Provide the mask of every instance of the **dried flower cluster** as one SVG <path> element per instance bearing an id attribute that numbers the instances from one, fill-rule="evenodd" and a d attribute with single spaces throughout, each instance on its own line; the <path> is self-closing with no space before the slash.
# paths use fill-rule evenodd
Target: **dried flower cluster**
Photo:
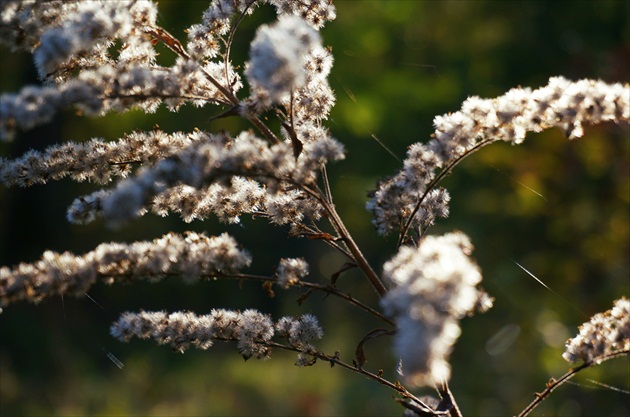
<path id="1" fill-rule="evenodd" d="M 88 114 L 96 114 L 109 109 L 123 110 L 128 105 L 116 97 L 137 95 L 143 84 L 161 78 L 156 71 L 155 59 L 156 53 L 146 30 L 156 25 L 157 7 L 152 1 L 127 0 L 119 2 L 85 1 L 62 2 L 9 1 L 3 2 L 2 23 L 2 41 L 13 48 L 32 51 L 41 78 L 53 86 L 30 87 L 17 94 L 2 95 L 0 124 L 0 138 L 11 138 L 15 133 L 15 128 L 28 129 L 51 120 L 58 111 L 74 104 Z M 116 61 L 109 56 L 108 49 L 116 39 L 124 39 L 126 47 L 120 53 Z M 80 71 L 78 77 L 72 77 L 76 70 Z M 150 109 L 149 103 L 145 103 L 145 110 Z"/>
<path id="2" fill-rule="evenodd" d="M 433 224 L 436 218 L 448 216 L 449 195 L 443 188 L 435 188 L 435 180 L 441 178 L 441 173 L 447 173 L 453 165 L 476 149 L 496 141 L 505 141 L 515 144 L 522 144 L 527 132 L 538 132 L 553 127 L 561 127 L 569 139 L 583 136 L 583 124 L 596 124 L 608 121 L 620 123 L 630 121 L 630 96 L 627 85 L 606 83 L 601 81 L 585 80 L 572 82 L 562 77 L 552 77 L 546 86 L 533 90 L 529 88 L 516 88 L 495 99 L 467 98 L 459 112 L 436 117 L 434 121 L 435 131 L 430 141 L 411 145 L 401 171 L 378 186 L 366 208 L 374 214 L 373 222 L 380 234 L 386 234 L 395 229 L 403 229 L 406 224 L 421 233 Z"/>
<path id="3" fill-rule="evenodd" d="M 472 312 L 481 304 L 483 312 L 492 306 L 492 300 L 476 286 L 483 280 L 479 268 L 468 258 L 473 248 L 467 236 L 461 233 L 451 233 L 440 237 L 428 236 L 421 241 L 418 247 L 402 246 L 397 254 L 389 261 L 384 264 L 384 277 L 394 285 L 389 293 L 381 300 L 381 304 L 387 313 L 396 318 L 397 331 L 395 349 L 402 362 L 402 373 L 406 380 L 415 385 L 429 385 L 448 380 L 450 376 L 448 357 L 460 333 L 459 319 Z"/>
<path id="4" fill-rule="evenodd" d="M 567 341 L 563 358 L 568 361 L 574 363 L 580 360 L 586 363 L 597 363 L 616 353 L 630 352 L 630 300 L 622 298 L 615 301 L 613 308 L 605 312 L 596 314 L 587 322 L 581 325 L 577 336 Z"/>
<path id="5" fill-rule="evenodd" d="M 280 286 L 287 288 L 300 282 L 300 279 L 306 277 L 308 274 L 308 264 L 302 259 L 292 258 L 290 259 L 283 259 L 280 263 L 277 272 L 277 281 Z"/>
<path id="6" fill-rule="evenodd" d="M 26 129 L 49 120 L 58 108 L 83 101 L 59 97 L 75 84 L 88 89 L 86 95 L 99 102 L 97 111 L 124 110 L 137 106 L 151 112 L 164 100 L 172 111 L 188 101 L 198 106 L 207 103 L 229 104 L 257 125 L 257 115 L 271 106 L 270 97 L 282 102 L 287 114 L 283 130 L 288 139 L 282 143 L 268 129 L 262 130 L 264 140 L 247 131 L 235 138 L 196 131 L 170 134 L 159 131 L 130 134 L 118 141 L 106 142 L 97 139 L 84 144 L 68 144 L 51 147 L 44 154 L 32 151 L 13 161 L 1 160 L 0 180 L 5 184 L 27 186 L 69 176 L 78 181 L 91 180 L 105 185 L 115 176 L 128 176 L 136 165 L 145 167 L 138 176 L 118 185 L 114 191 L 102 190 L 76 200 L 69 209 L 68 220 L 85 224 L 101 214 L 112 224 L 119 224 L 150 209 L 160 215 L 178 211 L 186 221 L 205 218 L 212 212 L 226 222 L 238 222 L 240 214 L 249 213 L 268 217 L 272 223 L 283 224 L 319 219 L 321 206 L 298 186 L 312 186 L 325 162 L 344 159 L 343 148 L 321 125 L 335 100 L 326 79 L 332 63 L 332 56 L 323 47 L 314 26 L 320 28 L 325 19 L 334 17 L 334 8 L 328 3 L 271 2 L 283 13 L 294 12 L 308 20 L 303 20 L 293 15 L 281 16 L 277 25 L 263 26 L 252 46 L 252 59 L 246 71 L 253 94 L 240 101 L 235 95 L 241 86 L 239 74 L 233 73 L 227 60 L 201 64 L 191 57 L 221 58 L 230 27 L 229 18 L 240 13 L 249 13 L 258 2 L 213 2 L 204 14 L 203 22 L 190 28 L 188 51 L 167 33 L 156 26 L 152 2 L 132 2 L 99 8 L 100 2 L 88 2 L 64 9 L 72 21 L 48 19 L 52 26 L 41 34 L 60 31 L 68 38 L 77 30 L 88 31 L 93 39 L 102 39 L 107 45 L 124 35 L 124 41 L 139 43 L 152 50 L 151 39 L 156 36 L 179 54 L 176 63 L 170 68 L 159 67 L 133 44 L 126 44 L 119 56 L 88 63 L 83 54 L 90 50 L 94 56 L 106 54 L 107 50 L 96 52 L 97 44 L 87 40 L 78 40 L 68 56 L 81 49 L 82 60 L 69 62 L 64 58 L 47 59 L 62 69 L 80 69 L 76 79 L 54 78 L 56 86 L 22 90 L 18 95 L 2 95 L 0 118 L 0 135 L 10 139 L 16 127 Z M 32 21 L 47 9 L 36 4 L 8 2 L 3 17 L 17 27 L 23 20 Z M 262 70 L 272 59 L 290 66 L 296 81 L 276 80 L 279 69 Z M 103 12 L 125 17 L 130 22 L 103 29 L 99 23 Z M 272 58 L 287 51 L 286 37 L 297 40 L 288 56 Z M 274 83 L 287 91 L 281 97 L 272 92 Z M 89 19 L 98 10 L 97 23 Z M 133 50 L 140 55 L 131 60 Z M 201 45 L 214 48 L 201 50 Z M 48 97 L 46 91 L 57 98 Z"/>
<path id="7" fill-rule="evenodd" d="M 167 133 L 157 129 L 149 132 L 134 132 L 125 136 L 118 141 L 106 141 L 100 138 L 94 138 L 86 142 L 71 142 L 51 146 L 43 152 L 32 150 L 11 161 L 0 159 L 0 181 L 6 186 L 17 186 L 25 187 L 70 177 L 76 182 L 88 181 L 100 184 L 106 184 L 117 177 L 127 177 L 131 172 L 134 164 L 151 165 L 174 154 L 200 138 L 200 132 L 185 134 L 183 132 Z"/>
<path id="8" fill-rule="evenodd" d="M 136 242 L 131 244 L 105 243 L 85 255 L 79 256 L 66 252 L 60 254 L 50 251 L 45 252 L 40 260 L 32 264 L 22 263 L 13 269 L 6 267 L 0 267 L 0 307 L 22 300 L 38 302 L 47 297 L 66 294 L 82 296 L 98 279 L 110 283 L 143 278 L 155 280 L 168 276 L 180 276 L 190 283 L 202 277 L 212 277 L 218 274 L 228 274 L 236 272 L 251 264 L 251 256 L 245 251 L 239 248 L 235 240 L 225 233 L 217 237 L 209 237 L 189 231 L 184 236 L 170 233 L 152 242 Z"/>
<path id="9" fill-rule="evenodd" d="M 11 47 L 33 52 L 41 77 L 53 86 L 30 87 L 17 94 L 4 94 L 1 105 L 0 138 L 11 139 L 17 129 L 28 129 L 51 120 L 59 110 L 75 105 L 87 114 L 99 114 L 109 111 L 125 111 L 135 107 L 153 113 L 163 101 L 174 112 L 187 102 L 199 107 L 209 103 L 239 106 L 240 102 L 235 95 L 242 86 L 241 77 L 232 67 L 229 60 L 199 61 L 204 58 L 224 58 L 230 47 L 231 19 L 237 15 L 251 13 L 260 2 L 252 0 L 212 1 L 201 22 L 188 28 L 189 41 L 186 47 L 156 24 L 157 11 L 156 4 L 150 0 L 45 2 L 3 1 L 2 21 L 2 41 Z M 280 20 L 291 23 L 295 33 L 311 33 L 310 42 L 296 42 L 294 53 L 304 58 L 319 39 L 310 26 L 321 28 L 324 22 L 336 16 L 331 2 L 310 1 L 302 2 L 276 0 L 270 1 L 282 15 L 301 16 L 299 20 L 288 17 Z M 152 41 L 157 38 L 179 55 L 172 67 L 162 67 L 155 62 L 156 52 Z M 266 107 L 256 92 L 256 100 L 243 100 L 243 109 L 250 119 Z M 276 35 L 258 42 L 258 48 L 280 51 L 285 42 Z M 322 83 L 321 77 L 308 77 L 296 70 L 298 78 L 309 81 L 309 89 Z M 258 72 L 254 79 L 262 86 L 274 85 L 272 80 L 263 80 L 264 73 Z M 124 44 L 117 56 L 112 56 L 109 48 L 118 40 Z M 319 111 L 320 120 L 326 111 Z M 280 25 L 280 33 L 287 29 Z M 277 76 L 266 71 L 269 77 Z"/>
<path id="10" fill-rule="evenodd" d="M 459 111 L 434 118 L 435 132 L 429 142 L 411 144 L 401 171 L 378 185 L 366 206 L 380 235 L 399 230 L 398 253 L 383 265 L 382 278 L 377 275 L 346 228 L 334 205 L 326 165 L 345 158 L 344 146 L 332 137 L 325 124 L 336 98 L 327 80 L 334 60 L 330 49 L 323 46 L 318 31 L 336 15 L 331 0 L 211 0 L 199 23 L 189 26 L 185 44 L 158 25 L 156 4 L 150 0 L 91 1 L 1 1 L 0 39 L 12 48 L 32 52 L 43 84 L 0 96 L 0 140 L 13 140 L 19 132 L 50 121 L 58 112 L 71 106 L 90 116 L 133 109 L 154 112 L 162 103 L 172 112 L 187 104 L 195 106 L 216 105 L 223 109 L 219 117 L 242 117 L 252 128 L 237 134 L 205 132 L 192 127 L 189 132 L 134 132 L 111 142 L 101 138 L 53 146 L 42 152 L 30 151 L 14 159 L 0 158 L 0 184 L 25 187 L 65 178 L 108 186 L 76 199 L 68 209 L 68 221 L 81 224 L 103 217 L 109 226 L 119 226 L 149 212 L 163 216 L 178 212 L 186 222 L 215 215 L 223 222 L 238 223 L 244 214 L 265 219 L 275 225 L 291 225 L 290 235 L 323 241 L 350 260 L 325 284 L 308 282 L 309 264 L 302 258 L 282 258 L 269 276 L 249 275 L 242 271 L 252 263 L 251 256 L 226 234 L 214 238 L 191 232 L 181 235 L 170 233 L 152 242 L 106 243 L 82 256 L 48 251 L 35 263 L 0 268 L 0 306 L 65 294 L 81 296 L 95 283 L 178 276 L 189 282 L 205 277 L 261 280 L 270 295 L 273 283 L 285 289 L 302 286 L 332 294 L 359 307 L 395 329 L 377 329 L 360 342 L 353 365 L 342 361 L 340 352 L 327 356 L 311 343 L 324 335 L 314 314 L 277 319 L 255 310 L 231 311 L 216 309 L 202 316 L 189 312 L 126 312 L 111 326 L 111 334 L 118 339 L 149 338 L 182 352 L 192 346 L 207 350 L 216 340 L 234 341 L 243 358 L 268 358 L 273 346 L 298 352 L 297 366 L 309 366 L 319 357 L 390 386 L 409 399 L 410 414 L 417 405 L 425 415 L 445 415 L 416 398 L 401 385 L 364 370 L 362 344 L 370 338 L 395 332 L 394 348 L 405 382 L 415 386 L 445 386 L 451 374 L 448 358 L 460 334 L 460 318 L 491 308 L 493 299 L 481 289 L 482 272 L 470 256 L 474 246 L 463 232 L 430 237 L 426 232 L 437 219 L 449 216 L 449 194 L 439 183 L 463 158 L 493 141 L 522 142 L 526 134 L 558 126 L 571 138 L 583 136 L 583 125 L 606 122 L 627 123 L 630 119 L 630 86 L 590 80 L 573 82 L 556 76 L 540 89 L 516 88 L 495 99 L 468 98 Z M 567 345 L 565 360 L 595 362 L 615 352 L 628 351 L 630 306 L 624 297 L 608 312 L 593 317 Z M 276 7 L 278 20 L 259 27 L 250 46 L 249 60 L 242 66 L 232 64 L 230 54 L 233 37 L 240 21 L 262 3 Z M 335 287 L 339 273 L 357 267 L 379 296 L 383 313 Z M 155 44 L 165 45 L 176 56 L 171 66 L 157 64 Z M 457 409 L 449 393 L 451 411 Z"/>
<path id="11" fill-rule="evenodd" d="M 263 140 L 248 132 L 244 132 L 233 140 L 222 135 L 208 135 L 175 155 L 139 172 L 135 177 L 121 182 L 101 203 L 102 214 L 112 223 L 118 223 L 134 217 L 159 194 L 169 188 L 183 184 L 197 189 L 213 183 L 219 183 L 235 176 L 248 177 L 256 180 L 265 185 L 268 193 L 275 197 L 284 190 L 290 190 L 301 186 L 308 187 L 314 183 L 316 170 L 329 160 L 343 159 L 342 147 L 330 137 L 320 140 L 308 148 L 303 157 L 295 159 L 290 144 L 282 143 L 270 146 Z M 279 208 L 291 211 L 295 210 L 295 204 L 285 200 L 286 207 Z M 229 195 L 239 194 L 239 190 L 232 188 L 239 183 L 232 182 Z M 291 221 L 280 216 L 275 219 L 278 223 L 287 223 Z M 254 204 L 245 202 L 245 207 L 250 207 Z M 240 192 L 245 196 L 250 193 Z M 312 201 L 312 205 L 317 206 L 316 202 Z"/>
<path id="12" fill-rule="evenodd" d="M 290 317 L 284 317 L 279 320 L 275 326 L 278 336 L 286 338 L 291 346 L 299 350 L 298 359 L 295 364 L 298 366 L 309 366 L 315 364 L 315 358 L 308 353 L 315 351 L 315 347 L 310 343 L 311 341 L 321 339 L 323 335 L 323 330 L 319 325 L 317 318 L 311 314 L 305 314 L 297 319 Z"/>
<path id="13" fill-rule="evenodd" d="M 324 333 L 314 316 L 308 314 L 296 319 L 289 317 L 282 318 L 274 325 L 270 317 L 252 309 L 239 312 L 220 309 L 213 309 L 210 314 L 200 316 L 190 312 L 177 312 L 173 313 L 157 312 L 124 313 L 110 328 L 112 336 L 122 341 L 128 341 L 134 337 L 142 339 L 153 339 L 159 344 L 169 344 L 175 350 L 183 353 L 187 349 L 192 346 L 205 350 L 212 346 L 215 340 L 228 341 L 236 341 L 239 352 L 246 360 L 254 356 L 259 359 L 269 359 L 271 352 L 271 342 L 275 332 L 281 337 L 288 338 L 292 346 L 296 346 L 303 352 L 306 347 L 313 349 L 308 341 L 321 338 Z M 307 355 L 301 352 L 298 361 L 299 366 L 307 366 L 301 363 Z"/>
<path id="14" fill-rule="evenodd" d="M 287 100 L 294 89 L 303 87 L 306 81 L 304 65 L 307 52 L 321 43 L 318 33 L 296 16 L 288 16 L 280 18 L 275 25 L 261 27 L 257 33 L 251 45 L 251 58 L 246 74 L 249 82 L 256 89 L 261 89 L 263 94 L 267 94 L 273 102 L 279 102 L 283 99 Z"/>

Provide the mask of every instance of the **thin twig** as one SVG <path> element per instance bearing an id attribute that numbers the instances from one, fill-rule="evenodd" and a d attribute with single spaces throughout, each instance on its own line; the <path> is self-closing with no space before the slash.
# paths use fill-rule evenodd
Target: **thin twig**
<path id="1" fill-rule="evenodd" d="M 438 391 L 444 400 L 445 398 L 450 407 L 449 409 L 450 417 L 461 417 L 463 416 L 451 391 L 446 381 L 444 381 L 439 384 Z"/>
<path id="2" fill-rule="evenodd" d="M 256 343 L 267 347 L 308 354 L 316 358 L 330 363 L 331 366 L 336 365 L 360 374 L 394 390 L 404 397 L 409 399 L 422 406 L 428 409 L 431 408 L 411 393 L 401 384 L 398 381 L 392 382 L 384 378 L 379 374 L 375 374 L 360 367 L 348 364 L 340 359 L 338 352 L 334 355 L 329 355 L 319 351 L 307 351 L 293 346 L 271 341 L 268 342 L 258 341 Z M 225 341 L 238 341 L 234 338 L 216 337 L 213 339 Z M 436 413 L 437 416 L 443 413 Z"/>
<path id="3" fill-rule="evenodd" d="M 324 233 L 316 225 L 308 226 L 304 224 L 300 224 L 301 230 L 298 232 L 290 233 L 290 236 L 304 236 L 308 238 L 313 239 L 313 235 L 321 235 Z M 347 250 L 337 243 L 340 239 L 330 240 L 332 239 L 315 239 L 317 240 L 321 240 L 338 251 L 350 260 L 354 261 L 353 256 Z"/>
<path id="4" fill-rule="evenodd" d="M 360 308 L 372 315 L 389 324 L 395 326 L 394 322 L 379 312 L 361 302 L 349 294 L 347 294 L 329 285 L 325 285 L 306 281 L 300 281 L 294 285 L 296 286 L 313 289 L 325 292 L 343 299 Z M 277 280 L 273 277 L 245 274 L 224 274 L 222 275 L 212 276 L 218 278 L 225 278 L 244 279 L 274 282 Z"/>
<path id="5" fill-rule="evenodd" d="M 140 100 L 153 99 L 175 99 L 196 100 L 209 102 L 221 105 L 229 104 L 220 101 L 216 99 L 207 97 L 189 94 L 167 94 L 159 93 L 143 94 L 141 93 L 125 94 L 113 92 L 112 93 L 103 94 L 102 98 L 111 99 L 136 99 Z"/>
<path id="6" fill-rule="evenodd" d="M 420 399 L 416 397 L 408 391 L 398 382 L 392 382 L 379 375 L 366 370 L 363 368 L 346 363 L 339 359 L 338 355 L 328 355 L 322 352 L 316 351 L 311 352 L 304 352 L 302 353 L 307 353 L 317 358 L 342 367 L 365 376 L 396 391 L 404 397 L 412 400 L 422 405 L 425 405 Z M 298 352 L 302 351 L 293 347 L 275 343 L 270 341 L 269 346 Z"/>
<path id="7" fill-rule="evenodd" d="M 277 137 L 258 117 L 254 116 L 247 116 L 246 119 L 256 127 L 265 137 L 269 141 L 274 144 L 277 144 L 281 142 Z"/>
<path id="8" fill-rule="evenodd" d="M 328 294 L 333 295 L 345 300 L 358 307 L 377 318 L 393 326 L 396 324 L 393 321 L 374 309 L 348 294 L 343 292 L 332 286 L 305 281 L 298 281 L 294 286 L 312 289 L 324 292 Z M 251 274 L 236 273 L 232 274 L 217 273 L 215 274 L 200 274 L 201 277 L 209 279 L 230 279 L 247 280 L 267 282 L 277 282 L 275 277 Z M 133 274 L 99 274 L 99 278 L 114 278 L 131 277 Z M 177 276 L 180 274 L 167 273 L 166 276 Z"/>
<path id="9" fill-rule="evenodd" d="M 405 401 L 400 399 L 395 398 L 393 399 L 404 407 L 412 411 L 416 414 L 421 417 L 440 417 L 438 416 L 450 417 L 449 411 L 440 411 L 434 410 L 428 406 L 426 407 L 419 405 L 415 403 Z"/>
<path id="10" fill-rule="evenodd" d="M 599 364 L 610 359 L 630 354 L 630 350 L 622 350 L 609 355 L 599 358 L 597 362 L 587 362 L 575 368 L 572 368 L 558 379 L 551 378 L 547 383 L 546 388 L 543 392 L 534 394 L 536 398 L 517 416 L 519 417 L 523 417 L 527 416 L 557 388 L 569 380 L 579 372 L 583 370 Z"/>
<path id="11" fill-rule="evenodd" d="M 149 33 L 165 44 L 170 49 L 179 56 L 196 63 L 199 69 L 204 75 L 217 89 L 225 98 L 227 101 L 226 105 L 238 106 L 240 101 L 229 89 L 224 86 L 217 80 L 198 62 L 192 59 L 188 53 L 184 49 L 179 41 L 164 29 L 160 27 L 148 27 L 144 30 Z M 279 140 L 274 133 L 255 116 L 244 117 L 249 121 L 272 143 L 279 143 Z"/>
<path id="12" fill-rule="evenodd" d="M 229 77 L 229 63 L 231 48 L 233 41 L 234 36 L 238 27 L 247 13 L 248 9 L 254 4 L 256 0 L 251 0 L 246 6 L 241 13 L 236 21 L 232 26 L 229 34 L 228 39 L 225 45 L 226 46 L 226 50 L 224 58 L 225 66 L 225 77 L 227 81 Z"/>
<path id="13" fill-rule="evenodd" d="M 492 143 L 494 140 L 487 139 L 480 142 L 463 154 L 458 157 L 443 169 L 427 186 L 425 191 L 418 201 L 411 214 L 407 220 L 403 228 L 401 229 L 397 246 L 400 247 L 404 241 L 408 231 L 414 218 L 428 194 L 451 170 L 465 158 L 487 144 Z"/>
<path id="14" fill-rule="evenodd" d="M 333 199 L 332 195 L 329 181 L 326 167 L 324 164 L 321 169 L 322 179 L 324 186 L 324 190 L 327 201 L 331 204 L 333 204 Z"/>

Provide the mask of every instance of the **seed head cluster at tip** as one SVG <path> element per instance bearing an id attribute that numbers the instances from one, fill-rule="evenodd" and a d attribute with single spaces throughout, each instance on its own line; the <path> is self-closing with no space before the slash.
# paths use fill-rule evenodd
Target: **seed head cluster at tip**
<path id="1" fill-rule="evenodd" d="M 296 318 L 283 316 L 275 325 L 269 316 L 252 309 L 248 309 L 242 312 L 222 309 L 213 309 L 209 315 L 197 315 L 191 312 L 175 312 L 169 314 L 165 312 L 126 312 L 111 326 L 110 332 L 113 337 L 126 342 L 133 338 L 152 339 L 161 345 L 170 345 L 174 350 L 182 353 L 190 347 L 194 347 L 205 350 L 211 347 L 216 340 L 225 341 L 236 341 L 238 350 L 245 360 L 255 357 L 259 359 L 268 359 L 272 351 L 270 344 L 274 336 L 288 339 L 290 345 L 300 350 L 296 365 L 305 367 L 313 363 L 313 357 L 307 352 L 314 352 L 315 348 L 309 342 L 323 337 L 323 331 L 315 317 L 309 314 Z"/>
<path id="2" fill-rule="evenodd" d="M 276 272 L 277 280 L 278 284 L 285 289 L 300 282 L 300 280 L 308 275 L 309 271 L 307 262 L 301 258 L 290 258 L 286 259 L 281 259 Z"/>
<path id="3" fill-rule="evenodd" d="M 292 90 L 303 87 L 306 82 L 306 72 L 304 68 L 304 62 L 309 50 L 322 42 L 316 31 L 297 16 L 281 16 L 275 24 L 260 27 L 251 45 L 250 59 L 246 73 L 248 81 L 253 87 L 262 89 L 273 102 L 279 102 L 289 96 Z"/>
<path id="4" fill-rule="evenodd" d="M 602 81 L 584 80 L 573 82 L 561 77 L 552 77 L 547 85 L 538 89 L 516 88 L 494 99 L 469 98 L 464 102 L 460 111 L 436 117 L 434 121 L 435 131 L 430 141 L 411 145 L 401 171 L 387 180 L 380 183 L 366 207 L 373 215 L 373 223 L 380 234 L 387 234 L 396 229 L 402 229 L 412 214 L 421 197 L 428 192 L 414 216 L 410 227 L 423 231 L 434 222 L 436 218 L 448 216 L 449 194 L 441 188 L 427 189 L 438 173 L 477 147 L 491 142 L 504 141 L 516 144 L 522 143 L 528 132 L 538 132 L 553 127 L 560 127 L 570 139 L 582 137 L 584 124 L 596 124 L 609 121 L 617 123 L 630 121 L 630 85 L 609 84 Z"/>
<path id="5" fill-rule="evenodd" d="M 85 142 L 68 142 L 58 145 L 52 145 L 43 151 L 30 150 L 20 157 L 12 160 L 2 160 L 0 167 L 0 181 L 6 186 L 14 186 L 27 187 L 69 177 L 78 182 L 87 181 L 103 185 L 108 184 L 116 178 L 130 176 L 135 165 L 151 165 L 161 160 L 172 156 L 182 149 L 203 137 L 200 132 L 192 132 L 188 134 L 181 132 L 167 133 L 159 129 L 145 132 L 136 131 L 126 135 L 117 141 L 106 141 L 101 138 L 94 138 Z"/>
<path id="6" fill-rule="evenodd" d="M 240 248 L 235 240 L 226 233 L 219 236 L 208 237 L 194 232 L 188 232 L 182 235 L 170 233 L 151 242 L 146 241 L 129 244 L 115 243 L 103 243 L 91 252 L 78 256 L 68 252 L 60 253 L 49 251 L 45 252 L 41 260 L 34 263 L 22 263 L 14 268 L 0 267 L 0 307 L 24 300 L 36 303 L 46 298 L 58 295 L 84 296 L 85 292 L 99 280 L 109 283 L 141 279 L 156 281 L 171 275 L 183 277 L 187 283 L 219 274 L 235 273 L 251 264 L 251 257 L 248 252 Z"/>
<path id="7" fill-rule="evenodd" d="M 393 258 L 384 264 L 383 275 L 387 282 L 391 283 L 392 288 L 380 302 L 386 313 L 395 318 L 397 330 L 394 343 L 395 352 L 402 359 L 401 373 L 408 382 L 415 385 L 431 385 L 441 381 L 447 381 L 450 376 L 449 355 L 460 334 L 459 319 L 478 310 L 485 311 L 491 307 L 492 301 L 483 290 L 478 287 L 482 278 L 479 268 L 469 257 L 473 247 L 467 236 L 460 232 L 455 232 L 438 237 L 426 236 L 417 247 L 403 246 Z"/>
<path id="8" fill-rule="evenodd" d="M 579 327 L 579 335 L 567 341 L 563 358 L 569 362 L 575 363 L 580 360 L 590 364 L 596 364 L 616 353 L 630 351 L 630 300 L 624 297 L 615 301 L 613 308 L 602 313 L 595 314 L 590 320 Z"/>

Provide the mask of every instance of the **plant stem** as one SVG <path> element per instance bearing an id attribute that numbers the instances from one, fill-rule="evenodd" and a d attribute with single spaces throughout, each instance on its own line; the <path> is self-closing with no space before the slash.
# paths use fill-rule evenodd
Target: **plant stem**
<path id="1" fill-rule="evenodd" d="M 569 380 L 579 372 L 583 370 L 599 364 L 607 360 L 630 354 L 630 350 L 622 350 L 599 359 L 597 362 L 587 362 L 575 368 L 572 368 L 558 379 L 551 378 L 547 383 L 546 388 L 542 393 L 535 393 L 535 398 L 517 417 L 523 417 L 527 416 L 557 388 Z"/>
<path id="2" fill-rule="evenodd" d="M 425 191 L 418 201 L 409 217 L 401 230 L 397 246 L 400 247 L 404 241 L 413 220 L 429 192 L 459 163 L 468 156 L 487 144 L 494 142 L 488 138 L 478 143 L 470 149 L 467 150 L 461 155 L 447 165 L 427 186 Z"/>
<path id="3" fill-rule="evenodd" d="M 363 272 L 370 282 L 378 294 L 382 297 L 387 293 L 387 290 L 362 253 L 345 226 L 335 209 L 333 204 L 329 204 L 326 198 L 318 197 L 320 202 L 328 213 L 332 222 L 348 248 L 358 266 Z"/>
<path id="4" fill-rule="evenodd" d="M 339 297 L 364 310 L 370 314 L 384 321 L 393 326 L 395 326 L 395 324 L 392 320 L 370 307 L 364 304 L 349 294 L 340 291 L 333 287 L 326 285 L 304 281 L 300 281 L 294 285 L 300 287 L 309 288 L 325 292 L 332 295 Z M 225 278 L 246 279 L 262 281 L 267 281 L 276 282 L 275 278 L 271 277 L 246 274 L 227 274 L 215 276 L 217 278 Z"/>
<path id="5" fill-rule="evenodd" d="M 451 417 L 461 417 L 463 416 L 451 391 L 449 387 L 447 382 L 442 382 L 439 387 L 438 391 L 443 398 L 447 399 L 451 407 L 448 411 Z"/>
<path id="6" fill-rule="evenodd" d="M 320 351 L 304 352 L 294 347 L 272 342 L 264 343 L 266 346 L 299 352 L 306 353 L 320 359 L 336 365 L 365 376 L 369 379 L 373 380 L 394 390 L 404 397 L 409 399 L 429 409 L 421 400 L 412 394 L 398 382 L 392 382 L 383 378 L 382 376 L 375 374 L 360 367 L 348 364 L 339 359 L 338 355 L 328 355 Z"/>
<path id="7" fill-rule="evenodd" d="M 317 198 L 329 214 L 332 222 L 339 232 L 359 267 L 364 273 L 380 296 L 384 296 L 387 292 L 387 290 L 382 283 L 361 252 L 359 248 L 352 238 L 336 211 L 333 204 L 328 202 L 319 190 L 315 194 Z M 187 59 L 192 59 L 189 55 L 175 38 L 162 28 L 148 28 L 147 31 L 160 40 L 168 47 L 177 54 Z M 221 93 L 232 105 L 238 105 L 240 100 L 228 89 L 219 83 L 202 65 L 198 63 L 200 69 L 206 77 Z M 272 143 L 279 143 L 278 139 L 269 128 L 256 117 L 247 117 L 248 120 L 257 127 L 262 134 Z"/>

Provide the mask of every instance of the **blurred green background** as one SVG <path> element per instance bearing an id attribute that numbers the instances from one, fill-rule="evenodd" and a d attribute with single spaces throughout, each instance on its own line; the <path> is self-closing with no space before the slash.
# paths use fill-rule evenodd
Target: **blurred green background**
<path id="1" fill-rule="evenodd" d="M 586 128 L 585 138 L 569 142 L 559 130 L 530 135 L 522 146 L 495 144 L 468 158 L 444 183 L 452 195 L 451 216 L 434 227 L 433 234 L 459 229 L 471 236 L 487 290 L 497 299 L 489 313 L 462 321 L 463 334 L 452 355 L 452 389 L 465 416 L 512 416 L 525 407 L 550 377 L 562 375 L 570 366 L 561 357 L 565 340 L 577 333 L 577 326 L 595 313 L 609 309 L 616 298 L 630 295 L 629 222 L 630 180 L 628 126 L 606 125 Z M 343 360 L 351 361 L 358 340 L 381 324 L 334 298 L 314 294 L 299 307 L 297 291 L 279 292 L 269 300 L 258 284 L 218 281 L 186 286 L 174 279 L 159 283 L 93 287 L 91 299 L 55 298 L 38 305 L 10 305 L 0 316 L 0 414 L 5 415 L 153 415 L 158 416 L 226 415 L 402 415 L 402 408 L 391 400 L 392 391 L 353 373 L 321 363 L 309 368 L 296 368 L 294 354 L 276 351 L 271 360 L 243 362 L 232 343 L 179 355 L 145 340 L 123 345 L 108 336 L 109 325 L 124 310 L 188 309 L 204 315 L 213 308 L 257 308 L 275 316 L 313 312 L 322 320 L 327 336 L 316 345 L 330 354 L 339 349 Z M 331 45 L 336 59 L 330 81 L 338 96 L 328 127 L 347 146 L 348 159 L 329 168 L 336 203 L 349 228 L 377 271 L 395 251 L 395 237 L 377 237 L 364 210 L 366 195 L 378 180 L 394 173 L 401 165 L 370 136 L 375 135 L 401 160 L 410 144 L 430 138 L 433 116 L 457 110 L 468 95 L 494 97 L 517 85 L 539 87 L 552 75 L 628 83 L 630 76 L 629 1 L 381 1 L 336 1 L 338 18 L 321 31 L 326 44 Z M 251 272 L 270 273 L 280 257 L 303 256 L 311 263 L 311 279 L 324 282 L 345 260 L 320 243 L 286 238 L 286 230 L 246 218 L 241 226 L 224 226 L 214 219 L 186 224 L 174 216 L 164 219 L 149 215 L 120 230 L 109 230 L 100 222 L 83 227 L 67 224 L 64 212 L 74 198 L 97 189 L 94 185 L 62 181 L 26 189 L 0 187 L 0 266 L 35 261 L 45 249 L 85 253 L 101 242 L 152 239 L 170 231 L 195 230 L 215 234 L 228 230 L 255 256 Z M 249 127 L 234 119 L 208 122 L 219 110 L 211 107 L 145 115 L 135 112 L 98 119 L 80 118 L 69 112 L 51 123 L 18 136 L 14 143 L 0 143 L 0 156 L 11 157 L 67 140 L 81 141 L 97 136 L 113 140 L 134 129 L 148 129 L 157 124 L 166 131 L 199 129 L 237 131 Z M 630 390 L 630 362 L 625 357 L 588 370 L 558 390 L 531 415 L 588 416 L 628 416 L 628 395 L 597 384 Z M 160 21 L 167 30 L 183 40 L 183 28 L 199 21 L 207 1 L 160 1 Z M 29 55 L 11 53 L 1 46 L 0 91 L 13 92 L 36 79 Z M 274 18 L 273 10 L 265 6 L 243 22 L 234 50 L 234 62 L 243 63 L 257 26 Z M 395 379 L 395 359 L 390 352 L 391 340 L 384 337 L 367 343 L 368 370 L 383 369 L 387 378 Z M 378 301 L 362 276 L 351 271 L 341 276 L 339 286 L 375 306 Z M 541 279 L 557 294 L 542 287 L 515 264 L 515 260 Z M 121 370 L 107 357 L 110 352 L 126 365 Z M 173 59 L 169 51 L 161 49 L 163 62 Z"/>

